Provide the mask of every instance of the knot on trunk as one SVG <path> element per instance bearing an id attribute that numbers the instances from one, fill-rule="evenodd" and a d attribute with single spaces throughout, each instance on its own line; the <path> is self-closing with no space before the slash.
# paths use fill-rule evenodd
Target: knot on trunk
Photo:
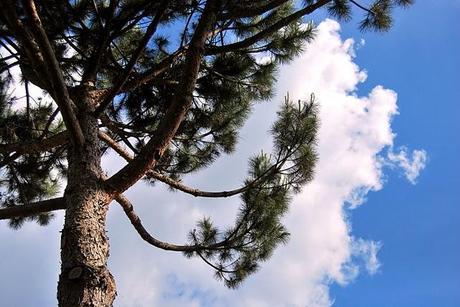
<path id="1" fill-rule="evenodd" d="M 81 266 L 78 266 L 71 268 L 68 273 L 68 279 L 71 280 L 75 280 L 80 278 L 83 272 L 83 268 Z"/>

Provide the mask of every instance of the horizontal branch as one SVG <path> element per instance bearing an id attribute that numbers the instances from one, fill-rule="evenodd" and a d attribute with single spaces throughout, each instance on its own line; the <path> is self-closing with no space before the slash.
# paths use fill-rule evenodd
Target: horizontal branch
<path id="1" fill-rule="evenodd" d="M 257 184 L 257 183 L 262 181 L 262 177 L 259 178 L 240 188 L 235 189 L 226 191 L 205 191 L 194 188 L 189 187 L 185 185 L 180 182 L 176 181 L 165 175 L 154 171 L 149 171 L 146 175 L 154 178 L 176 189 L 196 197 L 215 198 L 224 198 L 233 196 L 239 194 L 243 193 L 249 189 Z"/>
<path id="2" fill-rule="evenodd" d="M 0 144 L 0 153 L 8 153 L 15 152 L 20 154 L 39 153 L 37 152 L 47 151 L 61 145 L 65 144 L 68 140 L 68 131 L 63 131 L 47 138 L 34 142 L 19 142 L 8 144 Z"/>
<path id="3" fill-rule="evenodd" d="M 66 204 L 63 197 L 57 198 L 40 201 L 24 205 L 18 205 L 11 207 L 4 208 L 0 209 L 0 220 L 15 218 L 20 218 L 35 215 L 52 211 L 61 210 L 66 208 Z"/>

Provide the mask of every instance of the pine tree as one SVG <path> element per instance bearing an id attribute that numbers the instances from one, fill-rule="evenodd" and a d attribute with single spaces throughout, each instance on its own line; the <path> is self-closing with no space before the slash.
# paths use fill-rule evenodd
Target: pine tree
<path id="1" fill-rule="evenodd" d="M 45 0 L 1 0 L 0 5 L 0 166 L 2 170 L 0 219 L 7 220 L 11 228 L 19 228 L 25 221 L 34 221 L 46 226 L 56 210 L 65 210 L 65 222 L 61 237 L 61 272 L 58 285 L 58 306 L 111 306 L 116 294 L 115 282 L 107 266 L 109 247 L 106 231 L 106 214 L 112 201 L 118 202 L 142 239 L 157 248 L 181 252 L 188 257 L 200 257 L 228 287 L 236 287 L 250 274 L 257 270 L 259 263 L 268 259 L 278 245 L 286 242 L 289 234 L 281 222 L 293 194 L 299 192 L 305 183 L 312 179 L 315 160 L 315 140 L 318 122 L 314 95 L 307 101 L 292 102 L 287 97 L 272 128 L 273 152 L 251 157 L 244 186 L 235 190 L 218 192 L 203 191 L 184 185 L 180 178 L 209 166 L 221 155 L 234 151 L 239 132 L 254 104 L 269 100 L 272 96 L 277 68 L 297 56 L 315 35 L 314 23 L 304 23 L 303 18 L 324 9 L 333 17 L 347 21 L 356 9 L 365 13 L 359 27 L 364 30 L 387 31 L 392 24 L 391 13 L 395 6 L 409 7 L 413 0 L 377 0 L 367 5 L 351 0 L 225 0 L 150 1 L 144 0 L 79 0 L 67 1 Z M 143 226 L 132 205 L 122 193 L 141 180 L 169 185 L 173 189 L 199 197 L 219 198 L 239 195 L 241 206 L 233 227 L 221 230 L 208 218 L 203 218 L 189 234 L 187 245 L 175 245 L 155 239 Z M 126 164 L 112 176 L 106 176 L 101 166 L 102 155 L 110 150 L 126 159 Z M 12 70 L 18 66 L 25 97 L 11 96 Z M 32 85 L 41 89 L 45 95 L 35 100 L 29 92 Z"/>

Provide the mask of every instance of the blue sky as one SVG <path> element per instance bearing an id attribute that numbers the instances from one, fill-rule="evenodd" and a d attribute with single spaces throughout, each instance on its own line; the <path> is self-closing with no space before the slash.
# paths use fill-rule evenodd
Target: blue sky
<path id="1" fill-rule="evenodd" d="M 460 0 L 419 0 L 411 9 L 395 11 L 395 24 L 387 34 L 363 33 L 356 30 L 357 18 L 340 26 L 332 20 L 321 23 L 326 16 L 315 16 L 316 23 L 321 24 L 318 37 L 301 58 L 280 71 L 275 101 L 258 106 L 242 132 L 236 154 L 218 161 L 214 167 L 184 181 L 188 184 L 205 189 L 218 189 L 238 186 L 246 172 L 247 158 L 261 149 L 270 150 L 271 142 L 266 132 L 284 95 L 288 90 L 293 99 L 302 99 L 314 91 L 321 105 L 320 160 L 315 180 L 295 199 L 286 223 L 292 234 L 289 244 L 278 249 L 273 257 L 237 291 L 227 290 L 212 278 L 212 271 L 197 259 L 191 260 L 147 246 L 137 235 L 116 205 L 111 208 L 108 221 L 111 246 L 110 267 L 117 280 L 118 296 L 115 306 L 307 306 L 311 307 L 338 306 L 444 306 L 460 306 L 460 215 L 459 142 L 460 90 L 459 81 L 460 55 Z M 59 232 L 62 227 L 62 215 L 58 214 L 50 226 L 43 228 L 29 224 L 19 231 L 13 231 L 0 224 L 1 253 L 0 258 L 0 302 L 2 306 L 53 306 L 59 265 Z M 138 185 L 127 193 L 147 227 L 161 239 L 182 243 L 195 222 L 205 213 L 223 225 L 232 221 L 239 199 L 227 199 L 223 201 L 202 200 L 170 192 L 160 186 L 154 188 Z M 103 165 L 110 172 L 117 170 L 122 161 L 110 156 Z"/>
<path id="2" fill-rule="evenodd" d="M 455 0 L 435 1 L 419 1 L 409 10 L 397 13 L 394 28 L 384 36 L 364 35 L 367 45 L 358 51 L 356 62 L 369 72 L 369 78 L 361 89 L 376 83 L 384 84 L 398 93 L 400 115 L 395 118 L 392 125 L 397 134 L 397 143 L 407 143 L 415 147 L 422 147 L 428 152 L 429 162 L 415 186 L 406 185 L 397 173 L 388 173 L 387 184 L 380 192 L 369 195 L 368 204 L 352 212 L 353 232 L 358 235 L 383 241 L 383 247 L 379 253 L 379 258 L 383 265 L 380 273 L 371 277 L 363 276 L 346 287 L 334 286 L 331 292 L 335 298 L 337 306 L 460 306 L 460 195 L 458 188 L 460 184 L 458 154 L 460 150 L 460 141 L 457 133 L 460 128 L 460 80 L 458 70 L 460 66 L 460 21 L 458 17 L 460 2 Z M 344 25 L 343 36 L 360 37 L 351 25 Z"/>

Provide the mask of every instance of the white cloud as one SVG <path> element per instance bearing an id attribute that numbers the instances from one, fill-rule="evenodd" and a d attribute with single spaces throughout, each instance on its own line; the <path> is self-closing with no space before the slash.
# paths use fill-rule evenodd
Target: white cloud
<path id="1" fill-rule="evenodd" d="M 315 178 L 295 199 L 285 222 L 292 235 L 288 245 L 279 248 L 267 263 L 263 263 L 260 271 L 251 277 L 237 290 L 229 290 L 213 279 L 212 269 L 198 259 L 186 259 L 181 255 L 155 249 L 140 239 L 117 205 L 113 205 L 109 218 L 109 235 L 111 239 L 111 251 L 110 266 L 117 281 L 119 295 L 114 306 L 132 307 L 137 306 L 262 306 L 300 306 L 319 307 L 330 306 L 333 302 L 329 294 L 330 283 L 347 284 L 364 271 L 373 274 L 379 271 L 380 265 L 377 255 L 382 243 L 354 237 L 346 211 L 364 203 L 367 193 L 383 188 L 383 167 L 391 162 L 405 170 L 409 180 L 415 180 L 426 161 L 425 151 L 414 151 L 410 159 L 405 149 L 384 159 L 381 155 L 383 149 L 392 148 L 395 135 L 391 128 L 391 120 L 397 113 L 397 94 L 393 91 L 377 85 L 367 96 L 359 97 L 355 92 L 358 85 L 366 80 L 367 74 L 354 63 L 354 43 L 352 39 L 342 40 L 339 34 L 340 25 L 330 19 L 319 24 L 317 37 L 304 54 L 279 72 L 278 95 L 272 103 L 257 106 L 255 113 L 243 130 L 237 154 L 217 162 L 215 167 L 184 181 L 205 189 L 215 189 L 238 186 L 245 174 L 247 157 L 263 148 L 269 151 L 271 143 L 266 133 L 285 94 L 289 92 L 292 99 L 308 98 L 313 92 L 320 103 L 319 158 Z M 233 220 L 238 204 L 238 198 L 219 200 L 193 198 L 179 193 L 172 194 L 159 185 L 153 188 L 140 184 L 127 192 L 147 228 L 161 239 L 182 243 L 197 219 L 204 214 L 212 216 L 216 222 L 225 225 Z M 55 276 L 50 276 L 48 291 L 29 292 L 28 296 L 35 300 L 37 296 L 55 297 Z M 43 247 L 33 250 L 36 255 L 41 253 L 58 266 L 58 250 L 50 257 L 47 241 L 43 241 Z M 104 164 L 111 170 L 116 169 L 118 163 L 112 160 Z M 8 232 L 0 229 L 0 241 L 8 240 Z M 29 273 L 19 269 L 14 273 L 25 278 Z M 1 267 L 8 265 L 9 258 L 1 258 Z"/>
<path id="2" fill-rule="evenodd" d="M 403 171 L 405 176 L 410 183 L 415 184 L 418 177 L 421 171 L 425 168 L 427 161 L 427 154 L 425 150 L 413 150 L 412 154 L 408 153 L 408 149 L 406 147 L 402 147 L 396 152 L 391 148 L 387 155 L 389 165 L 395 167 L 399 167 Z"/>
<path id="3" fill-rule="evenodd" d="M 204 264 L 155 252 L 155 257 L 147 262 L 159 268 L 157 282 L 152 284 L 153 290 L 168 294 L 177 284 L 166 284 L 160 281 L 173 274 L 183 289 L 175 296 L 159 297 L 144 303 L 148 305 L 192 305 L 198 302 L 200 306 L 328 306 L 333 303 L 329 295 L 329 284 L 334 283 L 345 285 L 364 271 L 374 275 L 381 267 L 377 255 L 382 243 L 352 237 L 351 224 L 346 215 L 347 208 L 354 208 L 363 203 L 367 194 L 382 188 L 383 182 L 382 168 L 389 163 L 379 155 L 383 149 L 393 146 L 395 134 L 391 128 L 391 120 L 397 113 L 397 94 L 393 91 L 377 85 L 366 97 L 358 97 L 355 91 L 359 83 L 366 81 L 367 74 L 354 63 L 354 41 L 350 39 L 342 41 L 339 34 L 339 24 L 331 20 L 319 24 L 317 37 L 304 54 L 279 72 L 278 95 L 275 101 L 281 102 L 288 91 L 291 99 L 307 98 L 313 92 L 320 103 L 319 158 L 315 179 L 295 199 L 290 212 L 285 220 L 292 237 L 287 246 L 279 248 L 271 259 L 237 291 L 225 290 L 221 284 L 212 280 L 212 271 Z M 237 169 L 244 171 L 245 162 L 241 157 L 258 151 L 260 147 L 269 148 L 270 144 L 265 134 L 277 108 L 276 102 L 256 109 L 255 115 L 245 127 L 239 151 L 242 155 L 216 165 L 217 169 L 194 178 L 192 182 L 204 185 L 225 185 L 227 180 L 243 177 L 243 173 L 237 173 Z M 164 231 L 163 236 L 178 240 L 173 234 L 182 233 L 193 227 L 193 219 L 189 219 L 189 214 L 196 216 L 203 212 L 209 212 L 220 221 L 228 221 L 236 209 L 231 200 L 213 202 L 217 209 L 206 210 L 209 206 L 176 193 L 174 203 L 166 196 L 156 194 L 166 205 L 155 208 L 155 215 L 166 216 L 157 219 L 156 230 L 168 229 L 171 217 L 180 220 L 178 229 Z M 129 306 L 134 297 L 118 300 L 118 306 Z M 118 267 L 120 280 L 124 279 L 124 268 Z M 408 162 L 413 167 L 408 169 L 417 169 L 413 162 Z M 115 250 L 113 258 L 119 258 Z M 138 191 L 136 198 L 144 192 Z M 149 264 L 139 262 L 143 267 Z M 149 209 L 144 213 L 149 217 Z"/>
<path id="4" fill-rule="evenodd" d="M 378 251 L 383 247 L 381 242 L 370 241 L 366 241 L 360 238 L 352 241 L 352 248 L 354 256 L 363 259 L 365 264 L 365 268 L 370 275 L 376 274 L 381 266 L 381 264 L 378 259 L 377 256 Z"/>

